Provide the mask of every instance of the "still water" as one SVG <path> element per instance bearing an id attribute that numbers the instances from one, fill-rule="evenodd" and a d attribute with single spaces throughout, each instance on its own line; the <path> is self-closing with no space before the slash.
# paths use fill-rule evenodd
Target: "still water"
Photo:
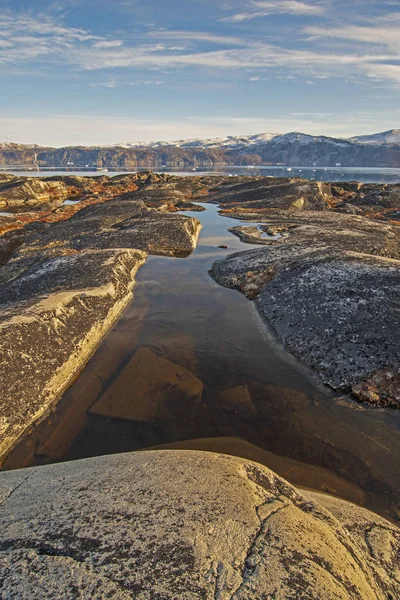
<path id="1" fill-rule="evenodd" d="M 251 302 L 238 292 L 220 287 L 209 275 L 208 271 L 215 260 L 235 251 L 253 248 L 228 232 L 226 228 L 239 223 L 235 220 L 220 216 L 215 205 L 203 204 L 207 211 L 186 213 L 200 220 L 203 226 L 197 248 L 189 258 L 150 257 L 138 274 L 132 302 L 104 340 L 76 382 L 65 394 L 56 411 L 10 458 L 7 468 L 29 464 L 36 464 L 160 446 L 172 448 L 196 448 L 235 454 L 253 459 L 265 464 L 297 485 L 334 493 L 395 519 L 400 517 L 399 495 L 400 483 L 400 412 L 370 408 L 334 393 L 320 384 L 317 377 L 281 350 L 265 327 Z M 149 418 L 138 421 L 94 414 L 89 410 L 112 385 L 117 384 L 122 372 L 137 350 L 143 347 L 189 371 L 203 383 L 204 389 L 200 404 L 191 413 L 179 399 L 166 419 Z M 137 388 L 133 385 L 119 386 L 118 394 L 128 406 L 135 402 Z"/>
<path id="2" fill-rule="evenodd" d="M 368 183 L 400 183 L 400 168 L 382 168 L 370 167 L 366 168 L 342 167 L 264 167 L 222 166 L 205 169 L 195 169 L 188 171 L 170 170 L 166 167 L 165 172 L 179 176 L 224 175 L 239 176 L 239 175 L 279 177 L 298 177 L 318 181 L 358 181 Z M 58 171 L 54 170 L 30 171 L 11 171 L 16 175 L 33 177 L 37 176 L 72 175 L 99 176 L 104 175 L 113 176 L 133 172 L 146 171 L 145 167 L 132 171 L 119 171 L 110 169 L 106 172 L 100 172 L 95 170 L 83 169 L 78 171 L 65 169 Z M 148 170 L 160 171 L 154 168 Z"/>

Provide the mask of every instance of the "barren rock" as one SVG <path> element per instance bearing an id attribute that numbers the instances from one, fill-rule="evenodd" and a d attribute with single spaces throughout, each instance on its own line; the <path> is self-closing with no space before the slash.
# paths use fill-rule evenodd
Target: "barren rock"
<path id="1" fill-rule="evenodd" d="M 0 403 L 0 458 L 4 456 L 38 419 L 42 417 L 79 372 L 104 335 L 132 297 L 131 292 L 136 272 L 147 256 L 142 251 L 125 249 L 89 252 L 47 259 L 38 259 L 34 262 L 21 260 L 12 262 L 1 270 L 0 315 L 0 353 L 2 357 L 0 365 L 0 387 L 2 391 Z"/>
<path id="2" fill-rule="evenodd" d="M 195 248 L 201 225 L 197 219 L 181 215 L 161 213 L 155 210 L 148 209 L 142 201 L 112 199 L 103 203 L 88 206 L 76 213 L 69 220 L 50 224 L 43 224 L 39 229 L 33 228 L 26 233 L 25 241 L 18 256 L 34 253 L 40 253 L 48 249 L 59 248 L 80 251 L 90 249 L 125 248 L 134 248 L 147 251 L 152 254 L 173 255 L 188 255 Z"/>
<path id="3" fill-rule="evenodd" d="M 400 533 L 397 527 L 368 511 L 340 500 L 308 492 L 302 493 L 265 467 L 246 460 L 213 453 L 174 450 L 115 455 L 0 474 L 1 517 L 0 576 L 2 597 L 29 600 L 92 598 L 121 598 L 181 600 L 233 600 L 306 598 L 312 600 L 385 600 L 400 596 L 399 560 L 400 552 Z"/>
<path id="4" fill-rule="evenodd" d="M 266 248 L 233 254 L 214 263 L 211 273 L 221 285 L 238 289 L 256 301 L 258 309 L 286 349 L 302 361 L 319 372 L 325 382 L 334 388 L 349 391 L 363 389 L 363 383 L 375 372 L 388 371 L 398 377 L 398 366 L 400 362 L 400 346 L 398 332 L 400 328 L 399 314 L 397 308 L 398 288 L 400 281 L 400 235 L 397 227 L 361 217 L 331 213 L 318 213 L 312 212 L 287 214 L 272 210 L 264 221 L 278 226 L 284 235 L 276 241 L 265 241 Z M 398 393 L 391 384 L 376 398 L 372 398 L 371 405 L 396 406 Z M 244 239 L 252 241 L 250 227 L 237 226 L 234 232 Z M 359 393 L 357 398 L 369 401 L 365 394 Z M 247 218 L 254 218 L 253 213 L 248 213 Z"/>
<path id="5" fill-rule="evenodd" d="M 29 211 L 36 207 L 47 207 L 61 205 L 68 196 L 69 192 L 68 188 L 63 182 L 47 180 L 43 180 L 36 178 L 15 178 L 10 181 L 0 181 L 0 209 L 5 211 L 14 212 L 22 212 Z"/>

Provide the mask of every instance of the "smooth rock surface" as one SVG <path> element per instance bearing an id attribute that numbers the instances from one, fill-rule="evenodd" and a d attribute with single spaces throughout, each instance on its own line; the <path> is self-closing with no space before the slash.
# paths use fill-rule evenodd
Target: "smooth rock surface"
<path id="1" fill-rule="evenodd" d="M 400 533 L 397 527 L 370 512 L 342 501 L 307 492 L 302 493 L 265 467 L 252 462 L 224 455 L 190 451 L 155 451 L 104 457 L 0 474 L 1 522 L 0 558 L 0 597 L 30 600 L 93 598 L 135 598 L 139 600 L 259 600 L 263 599 L 352 600 L 392 600 L 400 596 L 399 560 L 400 552 Z"/>
<path id="2" fill-rule="evenodd" d="M 161 420 L 165 422 L 176 419 L 181 420 L 184 416 L 192 418 L 200 402 L 203 389 L 203 385 L 201 381 L 186 369 L 172 362 L 158 356 L 148 348 L 143 347 L 138 349 L 120 374 L 107 390 L 91 408 L 90 412 L 114 418 L 125 419 L 137 421 L 148 421 Z"/>
<path id="3" fill-rule="evenodd" d="M 0 458 L 4 456 L 33 423 L 42 417 L 74 378 L 95 349 L 97 345 L 132 297 L 132 288 L 136 271 L 145 260 L 146 254 L 138 250 L 123 249 L 87 252 L 46 259 L 12 261 L 0 271 L 1 290 L 0 295 L 0 387 L 2 392 L 0 402 Z"/>

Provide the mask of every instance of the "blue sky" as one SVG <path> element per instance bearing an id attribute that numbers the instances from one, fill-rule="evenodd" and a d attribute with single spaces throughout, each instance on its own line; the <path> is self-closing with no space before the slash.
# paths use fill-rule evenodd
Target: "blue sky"
<path id="1" fill-rule="evenodd" d="M 308 133 L 341 136 L 372 133 L 400 126 L 400 12 L 398 0 L 185 0 L 4 0 L 0 1 L 0 140 L 53 145 L 84 144 L 110 144 L 124 141 L 174 139 L 273 132 L 283 133 L 296 130 Z"/>

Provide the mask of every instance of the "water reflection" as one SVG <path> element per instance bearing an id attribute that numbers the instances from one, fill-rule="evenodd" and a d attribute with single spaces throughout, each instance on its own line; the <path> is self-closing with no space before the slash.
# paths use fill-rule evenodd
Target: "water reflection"
<path id="1" fill-rule="evenodd" d="M 145 167 L 133 170 L 124 171 L 109 169 L 108 176 L 112 176 L 149 170 L 157 172 L 166 172 L 174 175 L 183 176 L 220 175 L 233 177 L 243 175 L 254 176 L 258 175 L 272 177 L 298 177 L 318 181 L 358 181 L 366 183 L 400 183 L 400 168 L 358 167 L 315 167 L 256 166 L 252 167 L 244 166 L 222 165 L 209 168 L 200 168 L 189 171 L 181 171 L 176 169 Z M 62 175 L 84 175 L 90 177 L 104 176 L 104 173 L 88 169 L 74 170 L 65 169 L 57 171 L 49 169 L 38 172 L 26 171 L 9 171 L 17 176 L 40 177 Z"/>
<path id="2" fill-rule="evenodd" d="M 205 205 L 207 211 L 191 214 L 202 221 L 203 227 L 196 251 L 187 260 L 152 256 L 139 272 L 134 300 L 99 348 L 77 381 L 66 393 L 57 410 L 9 459 L 6 468 L 159 446 L 176 447 L 199 447 L 251 456 L 273 468 L 298 485 L 330 491 L 366 505 L 393 518 L 399 517 L 398 492 L 400 481 L 400 414 L 390 410 L 372 409 L 336 395 L 321 385 L 316 377 L 283 352 L 266 330 L 251 302 L 238 292 L 220 287 L 207 274 L 213 261 L 234 251 L 252 248 L 227 231 L 237 220 L 219 216 L 217 206 Z M 179 382 L 186 379 L 185 370 L 201 383 L 202 391 L 193 402 Z M 116 416 L 110 411 L 93 408 L 106 394 L 117 397 L 122 410 Z M 144 396 L 138 393 L 139 380 L 146 387 L 148 397 L 157 398 L 157 405 L 153 412 L 138 411 Z M 155 357 L 152 369 L 138 367 L 137 350 L 147 348 Z M 136 402 L 134 419 L 130 409 Z M 227 249 L 216 247 L 226 243 Z"/>

